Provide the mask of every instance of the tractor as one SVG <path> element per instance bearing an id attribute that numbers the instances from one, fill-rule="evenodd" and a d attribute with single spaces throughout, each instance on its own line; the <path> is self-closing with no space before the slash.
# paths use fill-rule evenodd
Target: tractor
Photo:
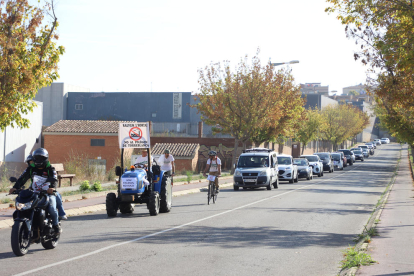
<path id="1" fill-rule="evenodd" d="M 119 178 L 117 182 L 118 189 L 117 193 L 108 193 L 106 199 L 106 208 L 108 217 L 116 217 L 118 209 L 123 214 L 133 213 L 135 204 L 146 204 L 151 216 L 155 216 L 160 213 L 165 213 L 170 212 L 172 205 L 172 181 L 171 176 L 167 176 L 164 171 L 161 171 L 160 166 L 155 163 L 151 167 L 145 168 L 138 168 L 132 167 L 128 170 L 123 168 L 123 154 L 124 150 L 122 148 L 121 153 L 121 166 L 117 166 L 115 169 L 115 173 Z M 148 148 L 148 164 L 150 164 L 151 156 Z"/>

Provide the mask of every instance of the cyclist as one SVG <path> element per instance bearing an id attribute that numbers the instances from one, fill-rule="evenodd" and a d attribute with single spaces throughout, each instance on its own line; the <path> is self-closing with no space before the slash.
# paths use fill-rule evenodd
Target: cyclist
<path id="1" fill-rule="evenodd" d="M 207 164 L 206 168 L 204 172 L 204 176 L 206 176 L 206 174 L 208 171 L 210 176 L 211 175 L 216 176 L 215 179 L 216 192 L 219 193 L 219 189 L 218 176 L 222 175 L 221 174 L 221 161 L 219 157 L 217 157 L 217 152 L 212 150 L 212 151 L 209 152 L 209 159 L 207 160 Z"/>

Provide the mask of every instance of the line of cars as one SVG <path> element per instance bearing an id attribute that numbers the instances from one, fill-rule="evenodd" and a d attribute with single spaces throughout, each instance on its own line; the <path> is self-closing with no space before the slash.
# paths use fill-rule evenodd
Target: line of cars
<path id="1" fill-rule="evenodd" d="M 385 143 L 389 143 L 389 138 L 383 138 L 384 142 L 378 139 L 351 149 L 340 149 L 335 152 L 318 152 L 311 155 L 302 155 L 298 158 L 294 158 L 290 155 L 282 154 L 278 154 L 270 149 L 262 148 L 255 148 L 244 150 L 238 159 L 233 177 L 233 187 L 236 192 L 241 188 L 246 189 L 252 189 L 266 186 L 267 190 L 278 189 L 280 181 L 287 181 L 290 183 L 298 182 L 299 178 L 305 178 L 308 180 L 312 180 L 314 176 L 322 177 L 324 172 L 333 173 L 336 169 L 343 170 L 348 164 L 352 166 L 357 160 L 363 161 L 374 153 L 376 146 Z"/>

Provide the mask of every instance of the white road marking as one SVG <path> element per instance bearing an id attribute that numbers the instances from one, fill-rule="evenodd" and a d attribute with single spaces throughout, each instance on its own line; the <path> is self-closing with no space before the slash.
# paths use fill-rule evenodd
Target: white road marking
<path id="1" fill-rule="evenodd" d="M 259 203 L 291 193 L 300 190 L 304 189 L 308 187 L 320 184 L 320 183 L 334 179 L 354 170 L 365 163 L 361 162 L 360 165 L 356 166 L 350 170 L 341 173 L 331 178 L 319 181 L 319 182 L 308 185 L 286 192 L 279 194 L 266 198 L 232 209 L 213 215 L 197 220 L 177 226 L 157 232 L 144 236 L 131 240 L 115 244 L 84 254 L 58 262 L 17 274 L 14 274 L 17 276 L 30 274 L 56 266 L 94 255 L 113 248 L 145 239 L 156 236 L 175 230 L 207 220 L 216 217 L 248 207 Z"/>

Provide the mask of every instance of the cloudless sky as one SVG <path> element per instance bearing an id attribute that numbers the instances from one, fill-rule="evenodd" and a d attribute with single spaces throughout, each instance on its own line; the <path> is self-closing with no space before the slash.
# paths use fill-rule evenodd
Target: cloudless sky
<path id="1" fill-rule="evenodd" d="M 60 37 L 58 44 L 65 47 L 66 51 L 59 65 L 60 82 L 86 87 L 93 91 L 118 92 L 147 92 L 151 91 L 158 92 L 198 92 L 198 69 L 215 62 L 227 60 L 235 67 L 240 59 L 246 55 L 253 56 L 257 48 L 261 49 L 260 59 L 266 64 L 271 56 L 272 62 L 282 62 L 299 59 L 299 64 L 289 65 L 297 83 L 320 82 L 324 85 L 329 85 L 330 91 L 337 90 L 341 93 L 343 87 L 364 83 L 366 68 L 352 58 L 356 46 L 354 42 L 346 38 L 344 28 L 333 14 L 329 15 L 323 11 L 329 5 L 323 0 L 301 0 L 243 1 L 211 0 L 207 1 L 187 0 L 168 1 L 164 0 L 145 1 L 137 0 L 110 1 L 105 0 L 58 0 L 56 11 L 60 25 L 58 30 Z"/>

